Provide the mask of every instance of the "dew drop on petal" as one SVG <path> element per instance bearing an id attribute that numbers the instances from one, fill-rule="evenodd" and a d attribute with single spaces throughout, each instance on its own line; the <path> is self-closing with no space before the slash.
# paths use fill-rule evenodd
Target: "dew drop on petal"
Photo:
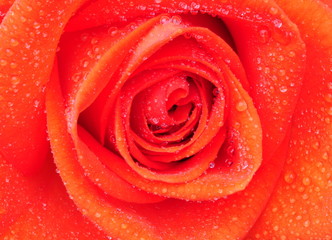
<path id="1" fill-rule="evenodd" d="M 7 56 L 9 57 L 13 55 L 14 54 L 12 50 L 10 49 L 6 49 L 6 51 L 5 51 Z"/>
<path id="2" fill-rule="evenodd" d="M 274 7 L 271 7 L 269 11 L 271 13 L 269 14 L 276 15 L 278 13 L 278 9 Z"/>
<path id="3" fill-rule="evenodd" d="M 282 20 L 276 19 L 272 21 L 275 26 L 275 27 L 280 28 L 282 27 L 283 23 L 280 21 Z"/>
<path id="4" fill-rule="evenodd" d="M 309 197 L 309 195 L 307 194 L 303 194 L 302 197 L 303 200 L 307 200 Z"/>
<path id="5" fill-rule="evenodd" d="M 324 160 L 328 160 L 328 153 L 326 152 L 324 152 L 322 156 L 322 157 Z"/>
<path id="6" fill-rule="evenodd" d="M 0 66 L 6 66 L 7 65 L 7 61 L 3 59 L 1 59 L 0 62 Z"/>
<path id="7" fill-rule="evenodd" d="M 282 86 L 279 88 L 280 92 L 284 93 L 288 91 L 287 87 L 286 86 Z"/>
<path id="8" fill-rule="evenodd" d="M 12 84 L 15 85 L 19 84 L 20 81 L 19 78 L 18 78 L 15 76 L 14 75 L 11 79 Z"/>
<path id="9" fill-rule="evenodd" d="M 182 20 L 183 19 L 179 16 L 174 16 L 171 18 L 171 22 L 175 24 L 181 24 Z"/>
<path id="10" fill-rule="evenodd" d="M 302 181 L 303 185 L 307 186 L 310 185 L 311 181 L 309 177 L 306 177 L 302 179 Z"/>
<path id="11" fill-rule="evenodd" d="M 332 101 L 332 94 L 330 93 L 329 93 L 325 95 L 324 98 L 327 102 L 331 103 Z"/>
<path id="12" fill-rule="evenodd" d="M 295 52 L 294 51 L 290 51 L 288 55 L 290 56 L 288 57 L 294 57 L 295 56 Z"/>
<path id="13" fill-rule="evenodd" d="M 270 37 L 271 37 L 271 33 L 269 29 L 266 27 L 264 27 L 259 30 L 260 41 L 263 43 L 267 43 Z"/>
<path id="14" fill-rule="evenodd" d="M 10 62 L 10 66 L 13 70 L 14 69 L 17 67 L 17 63 L 12 62 L 11 64 Z"/>
<path id="15" fill-rule="evenodd" d="M 19 42 L 15 39 L 11 39 L 10 41 L 10 45 L 14 47 L 19 45 Z"/>
<path id="16" fill-rule="evenodd" d="M 286 71 L 284 69 L 280 69 L 278 74 L 280 75 L 278 76 L 285 76 Z"/>
<path id="17" fill-rule="evenodd" d="M 244 101 L 239 101 L 236 105 L 236 110 L 239 110 L 237 111 L 242 112 L 246 110 L 247 108 L 247 103 Z"/>
<path id="18" fill-rule="evenodd" d="M 213 162 L 212 161 L 209 165 L 209 168 L 214 168 L 215 167 L 215 163 Z"/>
<path id="19" fill-rule="evenodd" d="M 319 142 L 314 142 L 312 145 L 313 148 L 317 150 L 319 148 L 320 144 Z"/>
<path id="20" fill-rule="evenodd" d="M 309 227 L 310 225 L 310 221 L 308 220 L 303 223 L 304 227 Z"/>
<path id="21" fill-rule="evenodd" d="M 296 176 L 294 172 L 290 171 L 288 172 L 286 172 L 284 176 L 284 178 L 285 182 L 290 183 L 292 183 L 294 180 Z"/>
<path id="22" fill-rule="evenodd" d="M 170 17 L 166 16 L 162 16 L 160 19 L 160 23 L 163 24 L 169 23 L 170 21 Z"/>
<path id="23" fill-rule="evenodd" d="M 326 109 L 327 114 L 332 116 L 332 107 L 330 107 Z"/>

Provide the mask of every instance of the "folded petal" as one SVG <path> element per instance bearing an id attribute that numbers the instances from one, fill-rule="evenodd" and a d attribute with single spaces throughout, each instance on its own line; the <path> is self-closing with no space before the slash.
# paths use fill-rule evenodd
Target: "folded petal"
<path id="1" fill-rule="evenodd" d="M 278 0 L 279 4 L 293 21 L 297 24 L 305 42 L 308 56 L 304 83 L 292 123 L 292 129 L 286 163 L 274 192 L 264 212 L 249 235 L 249 239 L 296 239 L 330 239 L 332 235 L 332 178 L 331 174 L 332 136 L 331 120 L 332 110 L 332 63 L 331 59 L 332 51 L 332 11 L 316 1 L 294 1 L 290 2 Z"/>
<path id="2" fill-rule="evenodd" d="M 41 167 L 45 160 L 49 149 L 46 132 L 45 101 L 44 92 L 46 84 L 49 78 L 59 39 L 63 31 L 65 25 L 72 14 L 80 5 L 82 1 L 71 1 L 70 5 L 66 2 L 52 1 L 38 3 L 29 1 L 22 0 L 20 1 L 15 1 L 1 23 L 0 34 L 0 125 L 0 140 L 2 148 L 0 150 L 4 157 L 16 167 L 27 174 L 35 172 Z M 6 8 L 0 11 L 6 11 L 11 2 L 0 3 L 1 8 Z"/>

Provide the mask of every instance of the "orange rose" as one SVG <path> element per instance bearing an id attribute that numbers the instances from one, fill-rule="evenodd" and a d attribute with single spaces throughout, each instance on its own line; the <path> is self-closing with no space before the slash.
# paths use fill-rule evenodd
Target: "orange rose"
<path id="1" fill-rule="evenodd" d="M 332 181 L 331 160 L 332 131 L 330 121 L 332 114 L 332 14 L 330 1 L 298 0 L 278 0 L 240 1 L 236 0 L 180 1 L 158 0 L 119 1 L 101 0 L 88 1 L 78 0 L 56 1 L 0 0 L 0 147 L 0 193 L 1 239 L 126 239 L 130 240 L 217 239 L 332 239 Z"/>

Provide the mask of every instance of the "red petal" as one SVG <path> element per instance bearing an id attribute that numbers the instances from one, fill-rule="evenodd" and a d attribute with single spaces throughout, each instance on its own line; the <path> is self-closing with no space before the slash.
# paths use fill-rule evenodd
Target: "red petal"
<path id="1" fill-rule="evenodd" d="M 50 158 L 46 165 L 39 173 L 32 177 L 28 177 L 24 176 L 0 157 L 0 239 L 33 239 L 37 240 L 54 239 L 65 239 L 69 240 L 80 239 L 106 239 L 105 235 L 79 212 L 73 202 L 70 200 L 61 180 L 55 172 L 55 167 Z"/>
<path id="2" fill-rule="evenodd" d="M 275 191 L 265 211 L 249 235 L 251 239 L 296 239 L 330 239 L 332 235 L 332 177 L 331 173 L 332 165 L 331 159 L 332 155 L 332 130 L 331 126 L 332 114 L 332 63 L 331 59 L 332 53 L 332 11 L 323 7 L 320 3 L 313 1 L 292 1 L 292 5 L 288 1 L 277 0 L 292 21 L 297 24 L 306 44 L 308 57 L 304 84 L 292 123 L 292 132 L 289 145 L 290 149 L 285 166 Z"/>
<path id="3" fill-rule="evenodd" d="M 60 1 L 49 1 L 40 3 L 22 0 L 15 2 L 1 23 L 0 34 L 0 80 L 1 84 L 0 91 L 0 132 L 1 152 L 6 159 L 23 172 L 30 173 L 37 171 L 43 164 L 49 149 L 46 139 L 46 120 L 44 110 L 45 110 L 44 87 L 49 78 L 58 41 L 63 31 L 64 26 L 74 11 L 79 6 L 81 1 L 74 1 L 70 4 Z M 59 9 L 67 9 L 64 12 L 59 15 Z"/>

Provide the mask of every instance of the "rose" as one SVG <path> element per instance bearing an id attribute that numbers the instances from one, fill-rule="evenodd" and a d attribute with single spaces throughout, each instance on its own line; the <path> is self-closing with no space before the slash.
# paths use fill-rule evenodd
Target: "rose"
<path id="1" fill-rule="evenodd" d="M 16 1 L 10 9 L 11 3 L 1 2 L 0 15 L 4 17 L 1 27 L 0 65 L 1 89 L 1 194 L 2 238 L 35 239 L 103 239 L 109 236 L 127 239 L 236 239 L 244 237 L 260 239 L 289 239 L 298 238 L 329 239 L 331 235 L 331 183 L 330 162 L 331 68 L 331 12 L 323 2 L 300 2 L 225 2 L 119 2 L 97 1 L 84 3 L 77 1 L 60 2 L 52 1 L 40 2 Z M 55 175 L 52 157 L 47 158 L 46 119 L 48 132 L 55 164 L 60 173 L 61 179 Z M 63 30 L 73 12 L 75 15 Z M 75 204 L 69 200 L 66 189 Z"/>

